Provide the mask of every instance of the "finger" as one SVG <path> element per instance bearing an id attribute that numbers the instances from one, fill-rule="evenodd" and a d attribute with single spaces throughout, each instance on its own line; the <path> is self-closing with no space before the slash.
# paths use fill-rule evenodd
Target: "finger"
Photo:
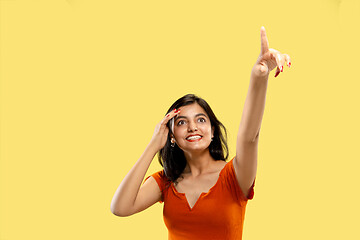
<path id="1" fill-rule="evenodd" d="M 283 72 L 283 67 L 285 63 L 285 56 L 284 58 L 283 54 L 278 53 L 278 57 L 280 64 L 280 72 Z"/>
<path id="2" fill-rule="evenodd" d="M 160 124 L 162 125 L 166 125 L 167 123 L 171 118 L 171 116 L 170 118 L 171 114 L 177 109 L 174 109 L 166 115 L 161 121 Z"/>
<path id="3" fill-rule="evenodd" d="M 280 71 L 280 70 L 277 66 L 277 69 L 274 77 L 277 77 L 279 75 Z"/>
<path id="4" fill-rule="evenodd" d="M 269 49 L 269 51 L 272 57 L 275 59 L 277 67 L 280 69 L 281 72 L 282 63 L 281 65 L 281 56 L 279 52 L 277 50 L 273 49 Z"/>
<path id="5" fill-rule="evenodd" d="M 175 116 L 180 112 L 180 109 L 176 110 L 178 109 L 174 109 L 164 117 L 161 122 L 162 125 L 166 125 L 170 119 L 171 119 Z"/>
<path id="6" fill-rule="evenodd" d="M 261 55 L 262 55 L 269 51 L 269 45 L 268 40 L 266 34 L 265 28 L 262 26 L 260 31 L 261 37 Z"/>
<path id="7" fill-rule="evenodd" d="M 287 54 L 283 54 L 288 67 L 292 66 L 291 65 L 291 60 L 289 55 Z"/>
<path id="8" fill-rule="evenodd" d="M 175 116 L 179 114 L 180 113 L 180 109 L 177 110 L 173 112 L 173 116 L 172 117 L 170 116 L 168 117 L 171 117 L 170 122 L 170 125 L 171 133 L 174 133 L 174 128 Z"/>

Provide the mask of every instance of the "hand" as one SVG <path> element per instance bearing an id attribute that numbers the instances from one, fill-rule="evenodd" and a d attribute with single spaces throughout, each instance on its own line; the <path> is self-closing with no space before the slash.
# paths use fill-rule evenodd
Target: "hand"
<path id="1" fill-rule="evenodd" d="M 270 73 L 270 71 L 277 67 L 276 74 L 275 72 L 275 77 L 277 77 L 281 71 L 282 73 L 283 71 L 283 67 L 286 61 L 288 67 L 292 66 L 291 65 L 291 61 L 289 55 L 285 54 L 282 54 L 278 51 L 274 49 L 269 49 L 269 45 L 268 41 L 264 27 L 261 27 L 261 52 L 253 68 L 254 73 L 259 76 L 265 76 Z"/>
<path id="2" fill-rule="evenodd" d="M 168 121 L 170 120 L 178 114 L 180 113 L 180 109 L 177 110 L 175 109 L 173 110 L 163 118 L 161 122 L 157 124 L 152 138 L 149 144 L 156 148 L 158 152 L 160 150 L 165 146 L 168 136 L 169 130 L 167 126 Z"/>

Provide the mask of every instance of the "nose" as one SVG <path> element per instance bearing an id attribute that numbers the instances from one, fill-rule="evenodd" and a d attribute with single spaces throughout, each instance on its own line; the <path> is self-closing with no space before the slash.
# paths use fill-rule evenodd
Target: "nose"
<path id="1" fill-rule="evenodd" d="M 197 131 L 197 127 L 196 123 L 190 122 L 188 126 L 188 132 Z"/>

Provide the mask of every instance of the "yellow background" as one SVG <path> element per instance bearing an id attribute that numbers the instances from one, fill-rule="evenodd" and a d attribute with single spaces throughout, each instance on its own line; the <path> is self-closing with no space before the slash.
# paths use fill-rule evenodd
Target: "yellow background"
<path id="1" fill-rule="evenodd" d="M 110 210 L 110 204 L 114 193 L 122 180 L 140 156 L 150 140 L 156 124 L 161 120 L 169 106 L 178 98 L 188 93 L 194 93 L 206 99 L 228 131 L 230 157 L 234 157 L 237 132 L 247 91 L 251 69 L 260 51 L 260 27 L 265 25 L 270 47 L 292 56 L 292 65 L 274 79 L 275 70 L 270 74 L 265 110 L 260 134 L 257 176 L 254 199 L 248 203 L 244 227 L 244 240 L 279 239 L 359 239 L 359 150 L 359 46 L 360 0 L 242 1 L 94 1 L 77 0 L 39 1 L 1 0 L 1 70 L 1 165 L 0 240 L 47 239 L 167 239 L 167 231 L 162 218 L 162 204 L 157 203 L 143 212 L 124 218 L 113 215 Z M 155 157 L 146 175 L 162 170 Z"/>

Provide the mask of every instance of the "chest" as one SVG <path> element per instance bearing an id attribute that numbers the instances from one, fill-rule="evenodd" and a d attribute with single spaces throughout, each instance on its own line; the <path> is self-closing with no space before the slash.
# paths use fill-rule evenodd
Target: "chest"
<path id="1" fill-rule="evenodd" d="M 184 179 L 181 179 L 178 184 L 174 185 L 175 190 L 179 193 L 184 195 L 185 196 L 189 206 L 192 209 L 202 194 L 205 194 L 209 192 L 217 183 L 219 179 L 219 172 L 215 172 L 215 173 L 208 174 L 204 176 L 198 177 L 196 178 L 184 177 Z"/>
<path id="2" fill-rule="evenodd" d="M 197 184 L 191 181 L 184 181 L 178 184 L 176 189 L 172 184 L 170 190 L 165 192 L 163 214 L 165 223 L 170 232 L 172 231 L 184 233 L 189 233 L 189 229 L 202 229 L 201 234 L 208 233 L 207 239 L 238 239 L 237 237 L 228 235 L 232 232 L 237 232 L 238 228 L 242 223 L 245 206 L 244 204 L 240 204 L 227 184 L 222 174 L 218 180 L 215 178 L 206 180 L 204 179 L 198 180 Z M 183 239 L 205 239 L 203 234 L 201 237 L 195 236 L 189 236 Z M 221 236 L 216 235 L 221 233 Z"/>

